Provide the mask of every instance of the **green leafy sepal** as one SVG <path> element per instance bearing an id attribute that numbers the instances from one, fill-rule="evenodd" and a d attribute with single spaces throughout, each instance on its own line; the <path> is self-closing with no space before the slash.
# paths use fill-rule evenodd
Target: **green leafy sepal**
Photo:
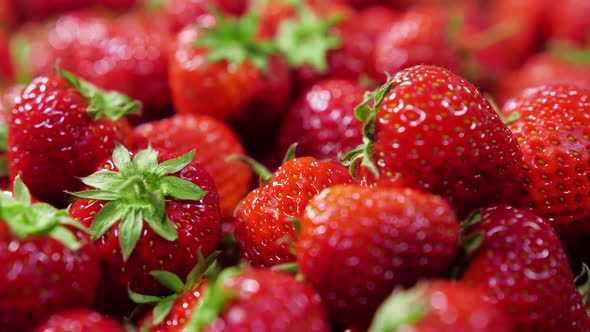
<path id="1" fill-rule="evenodd" d="M 397 290 L 384 301 L 377 311 L 368 332 L 384 332 L 395 331 L 402 326 L 414 324 L 422 319 L 425 315 L 425 303 L 422 302 L 422 298 L 425 293 L 427 285 L 421 284 L 409 290 Z"/>

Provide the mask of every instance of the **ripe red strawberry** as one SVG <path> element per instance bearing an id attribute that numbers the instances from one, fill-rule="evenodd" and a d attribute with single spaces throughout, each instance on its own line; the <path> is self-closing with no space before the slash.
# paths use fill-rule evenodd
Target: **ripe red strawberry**
<path id="1" fill-rule="evenodd" d="M 161 295 L 165 293 L 164 287 L 148 273 L 154 270 L 165 270 L 184 278 L 198 261 L 198 253 L 208 256 L 217 248 L 221 235 L 221 220 L 216 190 L 212 179 L 201 165 L 192 161 L 194 152 L 183 155 L 161 155 L 151 149 L 141 150 L 131 159 L 129 152 L 120 144 L 114 150 L 112 159 L 106 163 L 103 169 L 81 180 L 92 189 L 74 194 L 79 198 L 70 206 L 70 215 L 92 229 L 93 239 L 101 254 L 104 268 L 99 287 L 97 305 L 102 311 L 115 314 L 124 314 L 130 309 L 131 303 L 127 293 L 128 288 L 141 294 Z"/>
<path id="2" fill-rule="evenodd" d="M 238 15 L 242 14 L 246 6 L 246 0 L 214 0 L 210 1 L 204 0 L 168 0 L 161 3 L 161 8 L 157 8 L 159 16 L 158 19 L 162 19 L 167 22 L 169 31 L 173 33 L 177 33 L 187 26 L 194 24 L 203 24 L 210 23 L 215 18 L 209 13 L 212 7 L 230 15 Z"/>
<path id="3" fill-rule="evenodd" d="M 0 0 L 0 29 L 5 29 L 9 30 L 15 26 L 18 20 L 15 8 L 15 0 Z"/>
<path id="4" fill-rule="evenodd" d="M 586 46 L 590 46 L 590 18 L 587 14 L 590 10 L 590 2 L 583 0 L 565 0 L 558 2 L 547 1 L 548 4 L 546 13 L 547 19 L 547 27 L 549 38 L 555 41 L 567 42 L 575 45 Z"/>
<path id="5" fill-rule="evenodd" d="M 1 87 L 10 83 L 14 80 L 14 72 L 11 58 L 10 49 L 10 37 L 8 33 L 0 29 L 0 87 Z"/>
<path id="6" fill-rule="evenodd" d="M 66 211 L 56 209 L 45 203 L 31 204 L 31 195 L 18 176 L 14 183 L 14 197 L 9 193 L 0 193 L 0 271 L 0 331 L 27 331 L 41 323 L 51 315 L 63 310 L 89 307 L 93 302 L 100 272 L 100 263 L 96 251 L 90 244 L 89 238 L 75 220 L 69 218 Z"/>
<path id="7" fill-rule="evenodd" d="M 365 181 L 375 184 L 416 188 L 440 195 L 447 199 L 460 216 L 467 214 L 475 208 L 509 200 L 520 185 L 522 155 L 515 138 L 479 91 L 470 83 L 442 68 L 429 66 L 417 66 L 399 72 L 376 92 L 368 95 L 365 101 L 356 111 L 358 118 L 365 122 L 365 144 L 346 156 L 354 159 L 362 156 L 361 173 Z M 369 97 L 375 97 L 374 108 L 368 107 Z"/>
<path id="8" fill-rule="evenodd" d="M 392 331 L 401 332 L 514 332 L 519 331 L 514 328 L 509 315 L 500 305 L 484 301 L 484 293 L 460 283 L 445 281 L 435 281 L 428 283 L 422 283 L 408 290 L 400 290 L 393 293 L 380 307 L 368 332 L 388 332 Z"/>
<path id="9" fill-rule="evenodd" d="M 170 85 L 177 113 L 206 114 L 224 121 L 229 121 L 242 137 L 258 136 L 275 121 L 286 106 L 290 95 L 289 72 L 286 62 L 280 57 L 273 54 L 271 42 L 255 40 L 255 35 L 258 28 L 257 17 L 251 14 L 237 20 L 230 20 L 218 15 L 215 27 L 205 26 L 191 26 L 180 32 L 170 60 Z"/>
<path id="10" fill-rule="evenodd" d="M 444 7 L 422 6 L 411 9 L 383 29 L 375 44 L 374 57 L 375 70 L 380 74 L 379 82 L 385 81 L 385 73 L 394 74 L 402 69 L 421 64 L 441 66 L 455 73 L 461 73 L 458 49 L 456 45 L 452 40 L 448 32 L 450 24 L 450 15 Z"/>
<path id="11" fill-rule="evenodd" d="M 189 304 L 188 308 L 183 308 L 184 313 L 181 320 L 171 322 L 172 324 L 153 328 L 148 331 L 174 332 L 179 331 L 215 331 L 219 332 L 234 331 L 254 332 L 258 331 L 291 332 L 307 331 L 314 332 L 326 332 L 331 331 L 326 319 L 325 310 L 319 296 L 313 289 L 298 281 L 292 275 L 266 269 L 252 269 L 241 271 L 235 268 L 222 271 L 217 278 L 198 287 L 194 292 L 194 296 L 198 301 L 198 309 L 194 309 L 194 303 Z"/>
<path id="12" fill-rule="evenodd" d="M 128 9 L 134 5 L 138 0 L 13 0 L 17 12 L 21 19 L 32 20 L 40 20 L 51 16 L 69 11 L 95 6 L 100 6 L 111 9 L 122 10 Z"/>
<path id="13" fill-rule="evenodd" d="M 325 161 L 320 161 L 311 157 L 302 157 L 288 160 L 276 170 L 267 184 L 250 192 L 237 208 L 235 215 L 235 236 L 242 249 L 244 258 L 254 266 L 270 266 L 294 261 L 295 257 L 290 246 L 295 238 L 294 223 L 293 218 L 300 218 L 307 203 L 324 188 L 338 184 L 354 183 L 353 179 L 344 167 L 338 164 Z"/>
<path id="14" fill-rule="evenodd" d="M 523 153 L 523 163 L 525 179 L 525 189 L 518 198 L 517 203 L 520 207 L 529 208 L 549 222 L 564 234 L 581 236 L 590 235 L 590 198 L 587 191 L 590 185 L 588 165 L 590 161 L 589 145 L 590 127 L 590 90 L 566 85 L 550 85 L 525 90 L 519 97 L 507 102 L 503 111 L 508 116 L 517 112 L 521 116 L 509 126 L 516 137 Z"/>
<path id="15" fill-rule="evenodd" d="M 82 184 L 78 177 L 89 175 L 105 160 L 109 157 L 118 141 L 129 145 L 131 137 L 124 137 L 120 128 L 130 126 L 122 116 L 139 109 L 139 105 L 130 101 L 127 97 L 115 92 L 105 92 L 65 71 L 60 69 L 50 77 L 38 77 L 25 88 L 17 99 L 10 116 L 9 131 L 7 143 L 9 173 L 12 180 L 20 174 L 34 196 L 43 201 L 59 205 L 64 203 L 68 195 L 65 191 L 73 191 L 81 189 Z"/>
<path id="16" fill-rule="evenodd" d="M 307 283 L 311 284 L 320 294 L 332 319 L 342 325 L 364 327 L 368 326 L 375 311 L 382 301 L 397 287 L 409 287 L 422 278 L 434 278 L 449 267 L 452 262 L 459 243 L 459 223 L 449 205 L 440 197 L 410 189 L 386 188 L 369 188 L 358 185 L 340 185 L 326 189 L 312 199 L 306 208 L 301 220 L 301 231 L 297 245 L 297 261 Z"/>
<path id="17" fill-rule="evenodd" d="M 232 130 L 225 124 L 209 116 L 203 115 L 183 114 L 185 115 L 176 115 L 169 118 L 140 125 L 134 129 L 136 144 L 139 148 L 146 148 L 150 143 L 155 150 L 166 151 L 177 154 L 184 154 L 193 149 L 197 151 L 194 157 L 194 161 L 200 163 L 209 172 L 213 179 L 219 195 L 221 212 L 224 219 L 231 218 L 237 204 L 248 192 L 251 182 L 251 171 L 247 165 L 228 161 L 227 158 L 232 155 L 245 155 L 244 150 L 240 142 Z"/>
<path id="18" fill-rule="evenodd" d="M 99 313 L 89 310 L 74 310 L 52 315 L 46 322 L 35 328 L 34 332 L 123 332 L 127 331 L 123 326 L 114 320 Z"/>
<path id="19" fill-rule="evenodd" d="M 501 79 L 495 92 L 495 98 L 499 105 L 503 106 L 505 102 L 511 98 L 516 97 L 525 89 L 550 84 L 573 84 L 581 87 L 590 89 L 590 59 L 584 55 L 585 50 L 577 49 L 564 49 L 554 52 L 545 52 L 537 54 L 528 59 L 522 67 L 508 73 Z"/>
<path id="20" fill-rule="evenodd" d="M 584 309 L 581 296 L 576 289 L 566 254 L 561 243 L 551 225 L 531 212 L 503 205 L 482 209 L 481 220 L 468 228 L 465 237 L 481 236 L 481 245 L 471 254 L 471 261 L 461 280 L 471 286 L 483 291 L 487 301 L 499 304 L 508 310 L 515 323 L 515 331 L 560 331 L 567 332 L 590 331 L 590 321 Z"/>
<path id="21" fill-rule="evenodd" d="M 298 156 L 310 156 L 320 160 L 326 159 L 336 162 L 339 153 L 352 150 L 362 142 L 362 125 L 355 119 L 354 109 L 363 99 L 364 89 L 354 82 L 340 79 L 327 79 L 312 86 L 306 92 L 299 96 L 284 116 L 278 134 L 279 150 L 283 155 L 292 143 L 298 143 L 297 148 Z"/>

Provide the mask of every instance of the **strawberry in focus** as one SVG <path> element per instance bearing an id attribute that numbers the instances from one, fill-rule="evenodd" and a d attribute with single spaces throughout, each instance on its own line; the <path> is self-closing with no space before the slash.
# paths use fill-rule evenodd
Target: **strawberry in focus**
<path id="1" fill-rule="evenodd" d="M 63 310 L 90 307 L 94 299 L 101 268 L 97 253 L 83 227 L 68 216 L 66 210 L 58 210 L 45 203 L 32 203 L 32 197 L 20 178 L 16 177 L 14 184 L 14 193 L 0 192 L 0 332 L 27 331 L 41 323 L 51 315 Z"/>
<path id="2" fill-rule="evenodd" d="M 78 78 L 69 72 L 60 69 L 50 77 L 39 77 L 25 87 L 11 111 L 8 128 L 7 153 L 10 179 L 14 179 L 19 173 L 33 195 L 39 199 L 57 205 L 63 205 L 68 197 L 67 191 L 76 191 L 83 187 L 78 177 L 89 175 L 96 170 L 99 165 L 111 155 L 116 143 L 129 144 L 132 137 L 126 135 L 129 125 L 124 116 L 139 109 L 140 105 L 131 101 L 128 97 L 115 92 L 105 92 Z"/>
<path id="3" fill-rule="evenodd" d="M 93 238 L 103 260 L 103 273 L 100 281 L 96 306 L 102 311 L 116 315 L 128 314 L 133 305 L 128 297 L 128 289 L 141 294 L 162 295 L 168 292 L 149 272 L 156 270 L 166 270 L 184 279 L 198 260 L 198 253 L 208 256 L 217 248 L 221 235 L 221 220 L 218 198 L 213 181 L 210 176 L 201 165 L 193 161 L 194 151 L 182 156 L 161 154 L 150 148 L 139 151 L 131 158 L 130 152 L 119 144 L 101 171 L 81 179 L 91 189 L 73 194 L 78 198 L 70 207 L 69 214 L 93 231 Z"/>
<path id="4" fill-rule="evenodd" d="M 340 185 L 327 188 L 311 200 L 301 218 L 301 232 L 296 247 L 298 264 L 306 282 L 312 285 L 322 296 L 331 318 L 342 326 L 367 327 L 380 303 L 397 287 L 409 287 L 421 279 L 435 278 L 451 265 L 459 243 L 459 222 L 448 204 L 440 197 L 409 189 L 385 188 L 368 188 L 357 185 Z"/>

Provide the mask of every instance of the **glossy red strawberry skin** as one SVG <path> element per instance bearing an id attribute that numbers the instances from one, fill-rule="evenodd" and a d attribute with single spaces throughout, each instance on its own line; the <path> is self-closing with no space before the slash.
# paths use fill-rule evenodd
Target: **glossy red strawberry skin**
<path id="1" fill-rule="evenodd" d="M 462 279 L 467 284 L 483 291 L 487 301 L 500 304 L 508 310 L 514 320 L 517 331 L 590 331 L 590 321 L 584 309 L 582 299 L 575 286 L 574 279 L 563 246 L 550 224 L 529 211 L 521 210 L 505 205 L 501 205 L 481 210 L 481 221 L 468 229 L 467 236 L 478 233 L 483 235 L 481 244 L 472 255 L 472 260 Z"/>
<path id="2" fill-rule="evenodd" d="M 371 155 L 379 173 L 377 179 L 363 167 L 368 182 L 380 185 L 411 187 L 431 192 L 445 197 L 460 216 L 469 213 L 472 209 L 498 202 L 508 202 L 521 184 L 521 163 L 522 155 L 515 138 L 479 91 L 467 81 L 440 67 L 418 66 L 400 72 L 394 77 L 395 83 L 385 96 L 376 116 L 373 147 Z"/>
<path id="3" fill-rule="evenodd" d="M 404 325 L 397 330 L 403 332 L 517 332 L 513 326 L 511 318 L 502 306 L 485 301 L 483 292 L 472 288 L 460 282 L 444 281 L 433 281 L 419 290 L 415 290 L 420 293 L 418 303 L 424 304 L 424 316 L 412 324 Z"/>
<path id="4" fill-rule="evenodd" d="M 0 220 L 0 331 L 4 332 L 15 331 L 27 331 L 41 323 L 51 315 L 63 310 L 90 307 L 93 302 L 101 270 L 100 261 L 96 251 L 79 232 L 78 237 L 87 243 L 77 251 L 71 251 L 60 242 L 46 236 L 35 235 L 22 239 L 17 238 L 10 230 L 4 222 Z"/>
<path id="5" fill-rule="evenodd" d="M 25 88 L 17 99 L 10 116 L 7 154 L 10 178 L 14 179 L 19 174 L 34 196 L 41 200 L 58 205 L 63 204 L 68 195 L 65 191 L 78 191 L 82 185 L 78 177 L 89 175 L 105 160 L 110 156 L 117 142 L 129 144 L 129 137 L 123 137 L 119 128 L 130 126 L 124 118 L 115 123 L 104 116 L 95 121 L 87 110 L 88 102 L 68 83 L 57 74 L 47 77 L 38 77 Z"/>
<path id="6" fill-rule="evenodd" d="M 111 318 L 104 316 L 99 313 L 89 310 L 80 309 L 60 313 L 52 316 L 44 323 L 35 328 L 34 332 L 100 332 L 104 331 L 113 332 L 123 332 L 128 331 L 120 324 Z"/>
<path id="7" fill-rule="evenodd" d="M 140 125 L 134 129 L 136 145 L 140 149 L 145 148 L 150 144 L 154 149 L 171 152 L 180 155 L 195 149 L 196 153 L 193 160 L 201 164 L 211 175 L 215 183 L 220 200 L 220 206 L 223 218 L 228 219 L 233 217 L 233 212 L 237 204 L 248 192 L 251 183 L 252 173 L 249 167 L 243 163 L 228 161 L 227 158 L 232 155 L 244 155 L 245 152 L 236 134 L 225 124 L 207 115 L 187 114 L 178 114 L 169 118 Z"/>
<path id="8" fill-rule="evenodd" d="M 239 205 L 235 215 L 235 236 L 243 251 L 244 258 L 254 266 L 271 266 L 295 261 L 295 257 L 289 248 L 295 238 L 292 218 L 300 218 L 308 202 L 324 188 L 338 184 L 354 183 L 353 179 L 346 168 L 339 164 L 317 160 L 311 157 L 301 157 L 290 160 L 279 167 L 273 174 L 273 180 L 266 185 L 258 188 L 249 193 Z"/>
<path id="9" fill-rule="evenodd" d="M 362 124 L 354 118 L 354 108 L 362 101 L 365 90 L 356 83 L 352 81 L 337 79 L 328 79 L 319 82 L 311 87 L 296 99 L 290 108 L 283 117 L 278 138 L 280 155 L 284 155 L 291 144 L 297 143 L 297 156 L 310 156 L 320 160 L 330 160 L 337 163 L 339 153 L 345 153 L 355 148 L 362 143 Z"/>
<path id="10" fill-rule="evenodd" d="M 422 6 L 407 11 L 386 27 L 377 39 L 374 52 L 374 65 L 381 82 L 385 81 L 385 73 L 392 75 L 401 70 L 410 67 L 423 64 L 440 66 L 450 70 L 455 73 L 461 73 L 461 68 L 457 48 L 451 40 L 448 33 L 449 15 L 444 8 L 431 6 Z"/>
<path id="11" fill-rule="evenodd" d="M 189 165 L 174 175 L 197 185 L 208 193 L 199 201 L 166 200 L 166 213 L 176 229 L 178 241 L 168 241 L 160 237 L 145 223 L 143 232 L 133 252 L 125 263 L 120 250 L 118 223 L 95 242 L 103 261 L 103 272 L 100 280 L 96 305 L 101 311 L 113 314 L 128 314 L 133 305 L 127 294 L 128 287 L 139 294 L 162 295 L 166 293 L 165 288 L 148 273 L 152 270 L 165 270 L 176 274 L 183 280 L 197 263 L 199 250 L 206 258 L 214 252 L 221 238 L 221 218 L 219 208 L 219 201 L 213 180 L 201 165 L 193 161 Z M 78 199 L 70 206 L 70 215 L 89 228 L 92 224 L 96 214 L 104 205 L 106 201 L 91 201 L 84 199 Z M 117 171 L 110 159 L 105 164 L 104 168 Z M 168 160 L 177 155 L 161 154 L 160 161 Z"/>
<path id="12" fill-rule="evenodd" d="M 509 99 L 517 97 L 525 89 L 537 87 L 543 85 L 566 84 L 571 84 L 579 86 L 583 88 L 590 89 L 590 65 L 573 63 L 558 55 L 547 52 L 543 52 L 530 57 L 523 66 L 508 73 L 500 80 L 495 92 L 495 100 L 502 107 Z"/>
<path id="13" fill-rule="evenodd" d="M 538 215 L 544 218 L 564 234 L 590 235 L 590 220 L 588 216 L 590 209 L 590 198 L 587 191 L 590 184 L 588 166 L 590 155 L 588 151 L 590 144 L 590 91 L 570 85 L 550 85 L 526 90 L 518 97 L 506 103 L 503 113 L 509 114 L 517 112 L 522 116 L 509 126 L 517 138 L 523 154 L 523 163 L 525 178 L 525 189 L 518 198 L 518 205 L 532 210 Z"/>
<path id="14" fill-rule="evenodd" d="M 373 313 L 384 299 L 397 287 L 407 287 L 422 279 L 434 278 L 451 264 L 459 243 L 459 223 L 449 205 L 440 197 L 408 189 L 384 188 L 369 188 L 358 185 L 340 185 L 326 189 L 312 199 L 301 218 L 301 233 L 297 243 L 297 261 L 306 280 L 320 293 L 333 320 L 344 326 L 358 326 L 365 327 L 370 323 Z"/>
<path id="15" fill-rule="evenodd" d="M 207 284 L 203 283 L 194 289 L 189 291 L 177 298 L 169 313 L 162 323 L 154 325 L 153 322 L 153 310 L 144 316 L 138 323 L 138 330 L 144 332 L 144 331 L 155 332 L 184 332 L 186 324 L 190 319 L 192 313 L 196 306 L 197 307 Z"/>

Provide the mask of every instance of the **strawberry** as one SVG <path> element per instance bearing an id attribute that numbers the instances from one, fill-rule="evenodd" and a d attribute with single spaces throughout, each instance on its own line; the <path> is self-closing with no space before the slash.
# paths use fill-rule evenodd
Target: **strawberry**
<path id="1" fill-rule="evenodd" d="M 253 332 L 258 331 L 291 332 L 305 331 L 314 332 L 326 332 L 331 331 L 326 319 L 325 310 L 318 294 L 308 286 L 296 280 L 296 278 L 286 273 L 264 269 L 252 269 L 241 271 L 236 268 L 230 268 L 221 272 L 218 277 L 209 283 L 203 284 L 196 289 L 195 293 L 199 298 L 198 308 L 194 309 L 184 327 L 185 331 L 238 331 Z M 149 331 L 183 331 L 182 327 L 172 325 L 166 329 L 154 330 Z"/>
<path id="2" fill-rule="evenodd" d="M 590 18 L 587 14 L 590 10 L 590 2 L 583 0 L 565 0 L 557 3 L 547 1 L 548 4 L 546 12 L 548 34 L 550 39 L 563 42 L 567 42 L 575 45 L 584 46 L 590 46 Z"/>
<path id="3" fill-rule="evenodd" d="M 58 14 L 69 11 L 95 6 L 101 6 L 107 8 L 119 10 L 129 9 L 131 7 L 138 1 L 135 0 L 13 0 L 17 12 L 22 19 L 33 20 L 40 20 Z"/>
<path id="4" fill-rule="evenodd" d="M 9 29 L 13 28 L 16 24 L 18 20 L 15 7 L 15 0 L 0 0 L 0 29 Z"/>
<path id="5" fill-rule="evenodd" d="M 459 57 L 459 50 L 448 34 L 450 15 L 445 8 L 430 6 L 421 6 L 409 10 L 403 15 L 383 29 L 375 44 L 374 57 L 374 64 L 376 71 L 380 74 L 378 78 L 380 82 L 385 80 L 385 73 L 394 74 L 403 69 L 420 64 L 433 65 L 444 67 L 456 73 L 461 73 Z"/>
<path id="6" fill-rule="evenodd" d="M 127 331 L 122 325 L 110 318 L 90 310 L 79 309 L 60 313 L 52 316 L 44 323 L 34 329 L 34 332 L 123 332 Z"/>
<path id="7" fill-rule="evenodd" d="M 293 218 L 300 218 L 307 203 L 324 188 L 338 184 L 353 183 L 353 179 L 344 167 L 338 164 L 325 161 L 320 161 L 311 157 L 303 157 L 290 160 L 284 163 L 272 174 L 266 175 L 267 183 L 249 193 L 239 205 L 235 214 L 235 236 L 242 249 L 244 258 L 254 266 L 270 266 L 295 261 L 295 256 L 290 249 L 290 242 L 295 236 Z"/>
<path id="8" fill-rule="evenodd" d="M 520 114 L 520 118 L 510 124 L 510 128 L 516 137 L 523 153 L 523 164 L 525 179 L 524 191 L 517 198 L 517 206 L 530 209 L 556 227 L 565 235 L 590 235 L 590 220 L 588 216 L 590 209 L 590 199 L 586 190 L 590 185 L 588 165 L 590 158 L 588 150 L 590 130 L 590 90 L 566 85 L 552 85 L 528 89 L 518 97 L 506 103 L 503 112 L 509 116 L 516 113 Z"/>
<path id="9" fill-rule="evenodd" d="M 297 148 L 299 156 L 311 156 L 317 159 L 325 159 L 336 161 L 339 153 L 348 151 L 359 145 L 362 141 L 362 126 L 354 117 L 354 109 L 363 99 L 364 89 L 354 82 L 340 79 L 328 79 L 319 82 L 300 95 L 283 117 L 278 137 L 280 153 L 286 152 L 291 144 L 298 142 Z"/>
<path id="10" fill-rule="evenodd" d="M 14 194 L 0 192 L 0 331 L 27 331 L 41 323 L 52 314 L 68 309 L 89 307 L 93 302 L 101 268 L 96 251 L 90 244 L 90 240 L 79 224 L 68 216 L 66 211 L 56 209 L 45 203 L 31 203 L 31 195 L 18 176 L 14 183 Z"/>
<path id="11" fill-rule="evenodd" d="M 590 321 L 584 309 L 581 296 L 576 289 L 566 254 L 560 241 L 550 224 L 531 212 L 504 205 L 498 205 L 481 210 L 480 220 L 472 216 L 475 221 L 465 232 L 465 238 L 476 236 L 481 243 L 472 253 L 466 270 L 461 280 L 484 293 L 486 301 L 499 304 L 508 310 L 515 324 L 515 331 L 590 331 Z"/>
<path id="12" fill-rule="evenodd" d="M 8 33 L 0 29 L 0 87 L 1 87 L 14 80 L 14 72 L 10 52 L 10 37 Z"/>
<path id="13" fill-rule="evenodd" d="M 271 42 L 255 40 L 258 18 L 251 14 L 237 20 L 231 20 L 218 15 L 215 27 L 191 26 L 180 32 L 170 60 L 170 85 L 177 113 L 188 114 L 207 114 L 224 121 L 229 121 L 242 137 L 249 138 L 259 135 L 276 120 L 288 101 L 290 92 L 289 73 L 286 62 L 277 55 L 273 55 L 273 48 Z"/>
<path id="14" fill-rule="evenodd" d="M 166 290 L 148 272 L 155 270 L 165 270 L 184 278 L 198 261 L 198 253 L 208 256 L 217 248 L 221 234 L 221 220 L 217 195 L 212 179 L 200 164 L 193 161 L 194 151 L 178 157 L 174 155 L 162 155 L 150 148 L 139 151 L 132 159 L 126 148 L 118 144 L 111 158 L 100 171 L 81 180 L 92 189 L 74 194 L 80 198 L 70 206 L 70 215 L 92 229 L 94 242 L 102 256 L 104 269 L 100 280 L 97 305 L 102 311 L 115 314 L 125 314 L 131 305 L 126 288 L 142 294 L 163 295 Z"/>
<path id="15" fill-rule="evenodd" d="M 429 283 L 424 282 L 408 290 L 400 290 L 393 293 L 380 307 L 368 332 L 387 332 L 392 331 L 405 332 L 516 332 L 506 311 L 499 305 L 484 301 L 484 293 L 469 287 L 464 284 L 447 281 L 434 281 Z"/>
<path id="16" fill-rule="evenodd" d="M 129 143 L 130 137 L 125 137 L 121 134 L 129 125 L 123 116 L 139 109 L 139 105 L 130 101 L 128 97 L 115 92 L 105 92 L 78 78 L 69 72 L 60 69 L 50 77 L 38 77 L 25 88 L 17 99 L 10 116 L 7 144 L 9 173 L 12 180 L 20 174 L 34 196 L 41 200 L 59 205 L 63 204 L 68 196 L 65 190 L 74 191 L 80 189 L 82 185 L 78 177 L 89 175 L 111 154 L 117 142 Z"/>
<path id="17" fill-rule="evenodd" d="M 520 189 L 521 163 L 522 155 L 515 138 L 479 91 L 465 80 L 442 68 L 429 66 L 417 66 L 402 71 L 389 79 L 387 83 L 374 93 L 369 93 L 364 102 L 356 110 L 357 117 L 365 122 L 365 144 L 348 154 L 345 159 L 352 159 L 351 166 L 354 171 L 357 159 L 361 159 L 361 175 L 364 181 L 373 184 L 416 188 L 440 195 L 447 199 L 460 216 L 468 214 L 472 209 L 498 202 L 509 201 L 516 189 Z M 367 106 L 371 98 L 374 98 L 374 107 Z"/>
<path id="18" fill-rule="evenodd" d="M 585 88 L 590 88 L 590 57 L 587 56 L 585 50 L 573 48 L 560 48 L 552 52 L 543 52 L 530 57 L 522 67 L 508 73 L 501 79 L 495 92 L 495 98 L 499 105 L 504 105 L 505 102 L 511 98 L 516 97 L 525 89 L 550 84 L 573 84 Z"/>
<path id="19" fill-rule="evenodd" d="M 459 243 L 459 223 L 449 205 L 440 197 L 410 189 L 386 188 L 369 188 L 358 185 L 340 185 L 327 188 L 309 202 L 301 219 L 301 231 L 296 247 L 298 264 L 306 282 L 312 285 L 321 295 L 332 319 L 342 325 L 365 327 L 370 323 L 373 314 L 382 301 L 397 287 L 409 287 L 422 278 L 434 278 L 450 266 Z"/>
<path id="20" fill-rule="evenodd" d="M 184 283 L 177 275 L 164 270 L 156 271 L 152 271 L 149 273 L 164 286 L 174 292 L 173 294 L 161 297 L 138 294 L 129 289 L 129 295 L 134 302 L 141 304 L 155 304 L 154 308 L 138 322 L 138 331 L 157 331 L 161 332 L 166 331 L 183 331 L 184 328 L 200 299 L 202 289 L 196 287 L 204 282 L 203 278 L 217 272 L 216 259 L 216 252 L 206 259 L 200 254 L 198 263 L 189 273 Z"/>
<path id="21" fill-rule="evenodd" d="M 169 27 L 169 31 L 173 33 L 177 33 L 187 26 L 194 24 L 205 24 L 215 19 L 210 12 L 212 6 L 226 14 L 232 15 L 240 15 L 244 10 L 246 6 L 246 0 L 240 0 L 167 0 L 161 3 L 160 8 L 156 8 L 159 15 L 158 19 L 164 19 L 167 23 Z"/>
<path id="22" fill-rule="evenodd" d="M 211 174 L 219 195 L 221 212 L 224 219 L 231 218 L 234 210 L 239 201 L 246 195 L 250 187 L 251 179 L 251 172 L 247 165 L 229 162 L 225 159 L 232 155 L 245 155 L 244 150 L 239 140 L 230 128 L 223 123 L 209 116 L 203 115 L 184 114 L 182 115 L 175 115 L 169 118 L 140 125 L 134 129 L 137 147 L 144 148 L 151 144 L 156 150 L 172 152 L 178 154 L 184 154 L 193 149 L 199 152 L 195 154 L 194 161 L 200 163 Z"/>

